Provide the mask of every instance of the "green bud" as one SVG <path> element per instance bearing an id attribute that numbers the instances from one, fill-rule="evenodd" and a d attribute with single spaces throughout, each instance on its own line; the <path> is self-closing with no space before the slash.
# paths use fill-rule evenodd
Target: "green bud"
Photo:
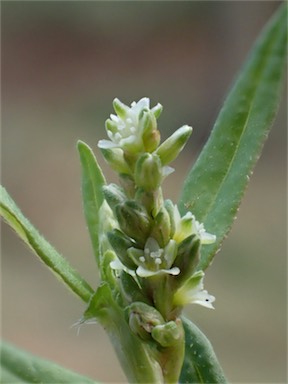
<path id="1" fill-rule="evenodd" d="M 178 246 L 178 253 L 175 261 L 173 266 L 178 267 L 181 272 L 177 277 L 177 281 L 181 283 L 191 276 L 195 270 L 199 262 L 200 258 L 200 245 L 201 243 L 199 238 L 194 234 L 184 239 Z"/>
<path id="2" fill-rule="evenodd" d="M 152 339 L 151 334 L 151 333 L 146 330 L 143 326 L 139 317 L 138 314 L 132 313 L 131 313 L 129 317 L 129 326 L 132 332 L 140 338 L 145 341 L 148 341 Z"/>
<path id="3" fill-rule="evenodd" d="M 117 205 L 115 208 L 115 213 L 118 220 L 119 225 L 122 231 L 128 236 L 135 240 L 143 248 L 151 229 L 151 221 L 148 215 L 146 210 L 140 205 L 137 202 L 129 200 L 122 204 Z"/>
<path id="4" fill-rule="evenodd" d="M 153 328 L 158 325 L 164 324 L 164 320 L 162 316 L 159 311 L 158 311 L 153 307 L 142 302 L 133 302 L 128 308 L 129 316 L 129 320 L 133 315 L 133 326 L 137 325 L 137 330 L 140 328 L 145 330 L 147 333 L 151 334 Z"/>
<path id="5" fill-rule="evenodd" d="M 149 305 L 148 299 L 144 294 L 142 290 L 132 276 L 124 271 L 123 270 L 120 276 L 120 286 L 124 297 L 128 303 L 131 303 L 137 301 L 145 302 Z"/>
<path id="6" fill-rule="evenodd" d="M 135 247 L 135 243 L 127 236 L 124 233 L 117 229 L 113 229 L 112 231 L 107 234 L 109 242 L 113 248 L 118 258 L 119 258 L 123 265 L 130 269 L 135 269 L 135 265 L 132 260 L 128 257 L 127 253 L 127 249 L 131 247 Z"/>
<path id="7" fill-rule="evenodd" d="M 166 165 L 173 161 L 178 155 L 184 147 L 192 132 L 192 127 L 185 125 L 176 131 L 166 140 L 157 148 L 156 152 L 160 158 L 162 165 Z"/>
<path id="8" fill-rule="evenodd" d="M 120 148 L 101 148 L 101 151 L 105 160 L 111 168 L 115 171 L 119 173 L 129 174 L 131 172 L 129 167 L 125 160 L 123 153 L 123 150 Z"/>
<path id="9" fill-rule="evenodd" d="M 168 213 L 164 206 L 162 206 L 156 216 L 154 220 L 154 225 L 153 229 L 151 233 L 151 237 L 155 238 L 162 249 L 169 241 L 170 239 L 170 218 Z"/>
<path id="10" fill-rule="evenodd" d="M 161 185 L 162 177 L 162 167 L 161 162 L 158 156 L 153 154 L 145 153 L 140 156 L 136 163 L 135 170 L 135 182 L 137 186 L 142 188 L 146 191 L 153 191 L 157 189 Z"/>
<path id="11" fill-rule="evenodd" d="M 155 216 L 161 207 L 163 203 L 163 197 L 161 188 L 158 188 L 158 189 L 154 191 L 148 192 L 141 188 L 138 188 L 135 195 L 135 200 L 141 205 L 145 207 L 147 211 L 150 215 Z"/>
<path id="12" fill-rule="evenodd" d="M 157 123 L 156 118 L 153 112 L 151 111 L 146 111 L 144 110 L 139 122 L 140 126 L 143 130 L 143 133 L 142 138 L 143 142 L 146 152 L 152 152 L 158 147 L 160 140 L 160 133 L 158 129 L 157 128 Z"/>
<path id="13" fill-rule="evenodd" d="M 169 215 L 170 223 L 170 238 L 172 238 L 174 234 L 176 229 L 176 225 L 174 215 L 174 206 L 173 202 L 169 199 L 167 199 L 164 201 L 164 205 Z"/>
<path id="14" fill-rule="evenodd" d="M 116 98 L 113 101 L 113 107 L 115 111 L 120 118 L 125 119 L 125 118 L 129 112 L 130 108 L 119 100 L 120 99 Z"/>
<path id="15" fill-rule="evenodd" d="M 99 254 L 105 254 L 103 253 L 107 250 L 112 248 L 109 242 L 107 237 L 107 233 L 113 229 L 118 227 L 118 224 L 112 210 L 108 204 L 106 200 L 104 200 L 99 210 L 99 229 L 98 234 L 99 238 L 99 242 L 101 253 Z"/>
<path id="16" fill-rule="evenodd" d="M 115 184 L 111 183 L 112 184 L 107 185 L 102 188 L 105 199 L 109 205 L 112 210 L 114 210 L 116 206 L 116 205 L 124 203 L 127 199 L 127 198 L 122 188 Z"/>
<path id="17" fill-rule="evenodd" d="M 183 334 L 182 328 L 183 327 L 178 325 L 173 321 L 166 322 L 168 323 L 155 326 L 152 330 L 151 334 L 154 340 L 155 340 L 163 347 L 169 347 L 180 341 L 181 338 Z"/>
<path id="18" fill-rule="evenodd" d="M 159 130 L 154 130 L 152 131 L 147 133 L 143 135 L 143 141 L 144 147 L 146 152 L 150 152 L 151 153 L 155 151 L 158 146 L 160 142 L 161 138 Z"/>

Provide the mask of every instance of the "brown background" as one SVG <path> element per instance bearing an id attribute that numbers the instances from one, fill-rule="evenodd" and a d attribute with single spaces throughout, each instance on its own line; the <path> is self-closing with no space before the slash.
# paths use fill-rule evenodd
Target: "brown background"
<path id="1" fill-rule="evenodd" d="M 261 28 L 280 3 L 276 1 L 211 1 L 131 2 L 101 1 L 14 2 L 3 1 L 2 8 L 2 181 L 24 212 L 55 247 L 96 287 L 99 281 L 82 213 L 80 190 L 80 169 L 75 145 L 78 138 L 88 142 L 100 159 L 96 141 L 105 137 L 104 122 L 112 111 L 111 102 L 116 95 L 127 104 L 144 96 L 150 97 L 153 105 L 160 101 L 165 109 L 158 123 L 164 137 L 185 123 L 194 126 L 194 132 L 185 151 L 174 164 L 176 171 L 166 182 L 166 196 L 176 200 L 186 173 L 204 144 L 226 94 Z M 254 174 L 232 231 L 206 276 L 206 288 L 217 298 L 215 312 L 196 306 L 189 306 L 186 312 L 204 331 L 212 343 L 231 383 L 278 383 L 286 381 L 286 160 L 286 113 L 284 103 Z M 23 245 L 7 227 L 3 226 L 2 268 L 3 296 L 2 307 L 3 337 L 25 349 L 103 382 L 126 382 L 104 331 L 97 325 L 82 326 L 79 336 L 71 325 L 77 321 L 85 308 L 79 300 L 68 292 Z M 108 180 L 112 182 L 116 178 L 103 164 Z"/>

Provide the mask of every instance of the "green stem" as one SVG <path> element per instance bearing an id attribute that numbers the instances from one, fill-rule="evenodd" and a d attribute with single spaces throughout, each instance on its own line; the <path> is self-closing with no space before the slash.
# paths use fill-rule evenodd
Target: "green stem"
<path id="1" fill-rule="evenodd" d="M 109 336 L 122 367 L 130 383 L 135 383 L 164 384 L 162 372 L 161 368 L 157 359 L 158 353 L 154 342 L 145 342 L 135 335 L 132 332 L 125 317 L 125 311 L 113 300 L 111 289 L 107 283 L 103 283 L 97 290 L 90 302 L 88 308 L 84 314 L 84 321 L 93 318 L 97 319 L 105 329 Z"/>

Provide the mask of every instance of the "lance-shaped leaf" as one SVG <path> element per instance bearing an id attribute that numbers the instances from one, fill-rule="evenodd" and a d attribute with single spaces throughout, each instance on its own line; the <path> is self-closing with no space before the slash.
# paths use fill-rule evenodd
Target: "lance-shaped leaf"
<path id="1" fill-rule="evenodd" d="M 207 338 L 196 325 L 186 318 L 182 317 L 182 321 L 185 333 L 185 356 L 179 383 L 184 384 L 200 384 L 204 383 L 225 384 L 227 382 L 222 369 L 216 357 L 215 353 L 211 344 Z"/>
<path id="2" fill-rule="evenodd" d="M 209 265 L 216 252 L 220 247 L 225 236 L 231 227 L 242 198 L 252 170 L 260 154 L 261 150 L 277 111 L 280 99 L 285 70 L 287 29 L 286 5 L 284 3 L 264 29 L 238 79 L 230 93 L 217 119 L 210 137 L 185 182 L 179 204 L 181 211 L 191 210 L 199 221 L 203 222 L 208 232 L 216 234 L 217 238 L 216 243 L 203 247 L 199 268 L 204 269 Z"/>
<path id="3" fill-rule="evenodd" d="M 1 383 L 10 384 L 40 383 L 47 384 L 96 384 L 96 382 L 88 378 L 68 370 L 56 364 L 32 355 L 17 348 L 5 342 L 1 342 Z"/>
<path id="4" fill-rule="evenodd" d="M 104 199 L 102 188 L 106 183 L 105 178 L 90 147 L 82 141 L 78 141 L 78 148 L 82 169 L 82 196 L 84 213 L 90 236 L 94 253 L 98 266 L 100 264 L 99 235 L 99 211 Z"/>
<path id="5" fill-rule="evenodd" d="M 32 250 L 56 275 L 61 280 L 76 294 L 85 302 L 88 302 L 94 291 L 90 286 L 79 274 L 76 270 L 74 270 L 66 259 L 56 251 L 48 241 L 44 239 L 35 228 L 22 213 L 13 200 L 2 186 L 0 186 L 0 214 L 9 225 L 14 229 L 17 234 Z"/>

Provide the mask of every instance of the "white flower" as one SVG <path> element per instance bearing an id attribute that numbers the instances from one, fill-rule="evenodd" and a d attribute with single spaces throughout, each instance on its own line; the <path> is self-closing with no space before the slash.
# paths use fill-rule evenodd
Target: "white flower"
<path id="1" fill-rule="evenodd" d="M 209 294 L 204 288 L 203 280 L 205 275 L 203 271 L 199 271 L 194 273 L 191 278 L 186 281 L 176 292 L 174 295 L 173 301 L 175 305 L 183 306 L 186 304 L 198 304 L 208 308 L 214 309 L 213 304 L 211 304 L 215 301 L 215 297 Z"/>
<path id="2" fill-rule="evenodd" d="M 145 245 L 144 250 L 139 249 L 132 247 L 127 250 L 128 256 L 134 261 L 135 265 L 136 271 L 131 270 L 126 267 L 118 260 L 113 261 L 109 264 L 111 268 L 117 270 L 123 270 L 131 275 L 135 277 L 135 274 L 140 277 L 149 277 L 157 275 L 166 274 L 177 275 L 180 273 L 180 269 L 177 267 L 170 268 L 173 263 L 176 256 L 176 251 L 177 249 L 175 240 L 174 242 L 172 239 L 164 249 L 160 248 L 158 243 L 153 237 L 149 237 Z"/>
<path id="3" fill-rule="evenodd" d="M 179 243 L 189 236 L 195 234 L 200 240 L 202 244 L 210 244 L 215 242 L 216 236 L 205 231 L 203 223 L 199 223 L 196 219 L 194 215 L 189 211 L 181 218 L 177 205 L 174 205 L 174 214 L 175 232 L 172 238 L 178 243 Z"/>
<path id="4" fill-rule="evenodd" d="M 106 124 L 106 128 L 107 134 L 110 140 L 101 140 L 98 142 L 98 146 L 103 149 L 120 147 L 124 150 L 130 151 L 135 153 L 143 150 L 143 133 L 145 125 L 141 119 L 144 118 L 142 111 L 150 111 L 153 113 L 160 109 L 160 103 L 150 110 L 150 99 L 145 97 L 137 102 L 133 102 L 130 108 L 116 98 L 113 103 L 117 115 L 113 114 L 110 115 L 110 119 L 107 119 Z"/>

